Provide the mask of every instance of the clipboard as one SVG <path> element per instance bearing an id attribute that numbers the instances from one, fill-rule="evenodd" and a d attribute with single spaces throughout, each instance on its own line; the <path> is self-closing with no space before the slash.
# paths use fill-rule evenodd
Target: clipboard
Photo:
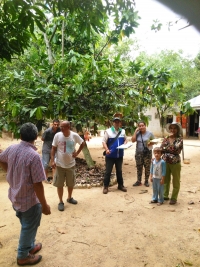
<path id="1" fill-rule="evenodd" d="M 130 143 L 126 143 L 128 144 L 123 144 L 117 147 L 117 149 L 126 149 L 132 146 L 132 144 Z"/>

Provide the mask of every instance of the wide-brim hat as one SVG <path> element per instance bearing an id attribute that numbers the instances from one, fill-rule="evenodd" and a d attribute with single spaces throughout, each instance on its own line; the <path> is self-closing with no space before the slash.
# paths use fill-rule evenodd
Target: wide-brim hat
<path id="1" fill-rule="evenodd" d="M 121 118 L 119 117 L 114 117 L 112 121 L 118 120 L 121 121 Z"/>
<path id="2" fill-rule="evenodd" d="M 180 123 L 176 122 L 174 122 L 166 124 L 166 130 L 169 134 L 171 132 L 170 129 L 171 124 L 172 125 L 176 125 L 178 130 L 178 133 L 176 133 L 180 136 L 181 135 L 182 137 L 183 134 L 182 127 Z"/>

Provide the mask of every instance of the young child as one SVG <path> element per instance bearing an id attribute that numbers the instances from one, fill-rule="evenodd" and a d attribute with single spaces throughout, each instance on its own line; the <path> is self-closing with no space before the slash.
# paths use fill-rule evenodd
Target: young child
<path id="1" fill-rule="evenodd" d="M 153 151 L 154 155 L 155 158 L 152 160 L 150 172 L 150 181 L 153 182 L 153 195 L 152 199 L 150 203 L 157 203 L 158 206 L 162 205 L 164 201 L 164 180 L 166 173 L 166 163 L 162 158 L 161 160 L 162 153 L 162 149 L 158 147 L 155 147 Z"/>

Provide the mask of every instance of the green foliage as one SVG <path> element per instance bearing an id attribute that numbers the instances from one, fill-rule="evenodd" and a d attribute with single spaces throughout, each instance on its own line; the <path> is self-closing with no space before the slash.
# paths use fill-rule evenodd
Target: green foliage
<path id="1" fill-rule="evenodd" d="M 5 64 L 6 72 L 2 66 L 3 71 L 0 78 L 2 86 L 1 91 L 4 101 L 1 102 L 0 109 L 3 116 L 1 122 L 1 127 L 7 127 L 17 133 L 19 126 L 26 121 L 31 121 L 41 126 L 46 119 L 57 117 L 73 120 L 77 122 L 85 122 L 89 119 L 98 121 L 104 123 L 105 118 L 112 116 L 115 111 L 120 107 L 126 104 L 122 98 L 120 84 L 123 79 L 124 71 L 119 57 L 117 56 L 113 59 L 109 59 L 108 55 L 104 55 L 103 51 L 105 47 L 112 43 L 116 43 L 125 36 L 129 36 L 137 25 L 138 14 L 134 10 L 134 5 L 133 1 L 125 0 L 126 1 L 116 0 L 114 3 L 110 1 L 90 0 L 54 1 L 48 0 L 42 4 L 44 4 L 46 20 L 40 20 L 41 26 L 38 22 L 36 17 L 27 11 L 31 2 L 21 3 L 16 16 L 22 18 L 25 10 L 29 14 L 25 28 L 27 33 L 34 32 L 36 38 L 31 41 L 27 38 L 27 46 L 30 45 L 24 56 L 17 60 L 13 60 L 12 64 Z M 102 47 L 98 47 L 98 41 L 100 38 L 100 32 L 107 36 L 107 43 Z M 40 29 L 44 26 L 45 32 L 34 31 L 32 20 L 37 24 Z M 108 27 L 109 17 L 113 17 L 113 29 L 109 31 Z M 31 10 L 36 10 L 37 3 Z M 42 19 L 43 13 L 38 13 Z M 19 55 L 25 51 L 23 50 L 18 53 Z M 21 49 L 25 48 L 22 44 Z M 62 56 L 61 53 L 61 44 L 62 46 Z M 29 26 L 32 25 L 31 31 Z"/>
<path id="2" fill-rule="evenodd" d="M 139 57 L 140 59 L 141 60 L 149 63 L 159 68 L 163 67 L 171 70 L 171 75 L 174 80 L 180 80 L 183 86 L 182 91 L 185 95 L 184 101 L 186 101 L 200 94 L 200 69 L 198 68 L 199 56 L 197 56 L 194 60 L 192 59 L 183 57 L 181 51 L 178 53 L 171 51 L 163 51 L 159 54 L 157 54 L 150 56 L 143 54 Z M 175 98 L 175 99 L 179 97 L 178 94 Z"/>
<path id="3" fill-rule="evenodd" d="M 185 97 L 183 90 L 183 86 L 181 82 L 173 78 L 171 70 L 163 67 L 155 67 L 155 64 L 151 63 L 145 63 L 139 60 L 140 61 L 130 62 L 129 74 L 135 76 L 135 80 L 136 84 L 135 86 L 135 90 L 129 90 L 129 96 L 135 96 L 139 93 L 138 109 L 142 111 L 146 107 L 156 107 L 160 121 L 161 126 L 163 129 L 164 121 L 164 117 L 169 114 L 178 112 L 184 101 Z M 190 112 L 189 107 L 187 107 L 187 111 Z"/>
<path id="4" fill-rule="evenodd" d="M 151 30 L 152 30 L 156 32 L 160 31 L 162 26 L 162 22 L 161 24 L 158 20 L 154 20 L 152 26 L 151 25 Z"/>
<path id="5" fill-rule="evenodd" d="M 135 127 L 135 123 L 140 119 L 145 120 L 148 124 L 148 120 L 144 115 L 145 108 L 153 106 L 157 107 L 161 120 L 167 112 L 172 111 L 174 106 L 180 106 L 185 97 L 182 85 L 175 77 L 176 68 L 172 71 L 158 60 L 141 59 L 130 63 L 127 53 L 129 44 L 126 37 L 126 43 L 121 42 L 122 38 L 129 36 L 137 25 L 138 15 L 134 10 L 133 1 L 127 1 L 116 0 L 114 4 L 110 1 L 70 0 L 72 1 L 48 1 L 44 2 L 46 21 L 40 20 L 45 32 L 34 30 L 35 38 L 28 43 L 30 46 L 20 58 L 9 63 L 2 62 L 0 78 L 1 86 L 0 92 L 2 99 L 0 106 L 1 117 L 0 122 L 0 128 L 5 128 L 13 131 L 18 135 L 20 125 L 25 122 L 30 121 L 36 124 L 40 130 L 46 120 L 56 118 L 67 119 L 78 124 L 83 124 L 92 121 L 103 124 L 117 112 L 123 113 L 126 131 L 132 132 Z M 112 30 L 108 28 L 110 15 L 113 20 Z M 120 40 L 122 45 L 117 46 Z"/>
<path id="6" fill-rule="evenodd" d="M 28 48 L 31 36 L 31 34 L 34 34 L 35 23 L 40 30 L 44 30 L 43 25 L 42 27 L 41 21 L 43 21 L 45 17 L 43 13 L 39 8 L 39 4 L 35 6 L 32 1 L 14 0 L 7 0 L 5 1 L 1 1 L 0 6 L 0 37 L 1 35 L 0 44 L 0 58 L 5 60 L 11 61 L 11 57 L 14 55 L 19 55 L 23 54 L 25 49 Z"/>

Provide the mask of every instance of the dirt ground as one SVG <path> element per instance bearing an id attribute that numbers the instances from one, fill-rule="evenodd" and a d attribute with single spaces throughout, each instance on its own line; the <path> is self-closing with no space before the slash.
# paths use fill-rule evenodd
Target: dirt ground
<path id="1" fill-rule="evenodd" d="M 132 185 L 136 180 L 136 171 L 134 157 L 135 145 L 125 151 L 123 170 L 124 182 L 127 189 L 127 193 L 117 190 L 117 185 L 111 186 L 107 195 L 102 194 L 102 187 L 94 187 L 90 189 L 74 189 L 73 197 L 78 200 L 78 205 L 72 205 L 66 202 L 64 212 L 57 211 L 58 200 L 56 188 L 49 184 L 44 183 L 46 197 L 51 208 L 52 215 L 48 216 L 43 215 L 36 239 L 44 245 L 40 253 L 43 257 L 42 261 L 36 266 L 45 267 L 84 267 L 88 266 L 95 267 L 174 267 L 189 266 L 200 267 L 200 252 L 199 248 L 200 238 L 200 184 L 199 173 L 200 151 L 200 140 L 184 140 L 184 151 L 185 157 L 190 159 L 190 164 L 182 164 L 181 187 L 177 205 L 170 206 L 168 201 L 161 206 L 149 204 L 152 194 L 152 187 L 147 188 L 143 186 L 133 187 Z M 7 196 L 8 185 L 5 179 L 6 174 L 1 171 L 0 176 L 0 267 L 16 266 L 16 253 L 20 229 L 20 225 Z M 100 163 L 104 164 L 103 152 L 100 136 L 91 139 L 88 145 L 93 159 Z M 1 148 L 5 148 L 16 141 L 0 139 Z M 65 199 L 67 194 L 65 190 Z M 191 201 L 195 203 L 190 205 Z"/>

